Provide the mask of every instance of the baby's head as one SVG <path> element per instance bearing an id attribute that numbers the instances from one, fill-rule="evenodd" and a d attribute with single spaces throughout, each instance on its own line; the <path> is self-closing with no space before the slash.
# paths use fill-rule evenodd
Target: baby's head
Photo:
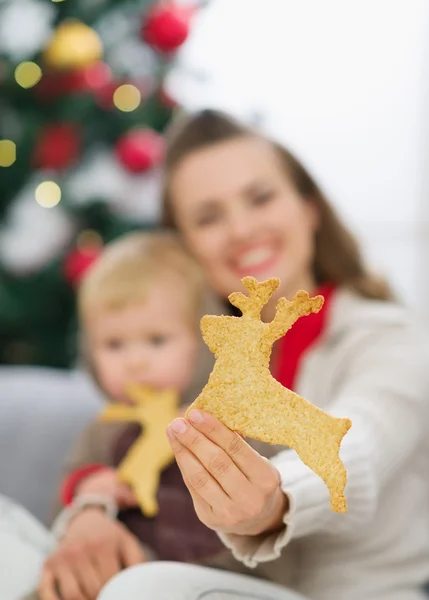
<path id="1" fill-rule="evenodd" d="M 165 232 L 129 234 L 107 246 L 100 258 L 87 272 L 81 283 L 78 296 L 80 320 L 84 335 L 88 360 L 98 383 L 110 399 L 125 403 L 129 402 L 126 392 L 128 385 L 136 383 L 156 389 L 171 388 L 183 393 L 192 380 L 198 345 L 199 320 L 204 289 L 204 280 L 199 268 L 187 253 L 173 234 Z"/>

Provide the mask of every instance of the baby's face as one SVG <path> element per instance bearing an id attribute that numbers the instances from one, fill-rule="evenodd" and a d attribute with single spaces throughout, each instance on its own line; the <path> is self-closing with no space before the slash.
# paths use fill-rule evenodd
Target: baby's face
<path id="1" fill-rule="evenodd" d="M 144 302 L 134 303 L 117 310 L 103 310 L 95 312 L 87 319 L 86 329 L 92 363 L 101 386 L 111 399 L 123 403 L 129 403 L 126 392 L 128 385 L 135 383 L 159 389 L 173 388 L 181 392 L 188 387 L 191 381 L 197 353 L 197 337 L 186 316 L 186 305 L 189 301 L 184 292 L 166 281 L 155 285 L 149 292 Z"/>

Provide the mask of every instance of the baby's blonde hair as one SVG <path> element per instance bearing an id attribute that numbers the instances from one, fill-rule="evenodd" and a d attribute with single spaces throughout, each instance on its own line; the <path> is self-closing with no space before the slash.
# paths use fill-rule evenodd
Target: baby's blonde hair
<path id="1" fill-rule="evenodd" d="M 78 309 L 82 326 L 93 310 L 115 310 L 123 308 L 132 303 L 144 301 L 152 285 L 165 280 L 177 281 L 181 293 L 185 292 L 189 300 L 189 309 L 188 313 L 193 325 L 197 326 L 204 294 L 204 278 L 201 270 L 195 261 L 187 252 L 174 232 L 154 231 L 127 234 L 106 246 L 101 256 L 89 269 L 81 281 L 78 293 Z"/>

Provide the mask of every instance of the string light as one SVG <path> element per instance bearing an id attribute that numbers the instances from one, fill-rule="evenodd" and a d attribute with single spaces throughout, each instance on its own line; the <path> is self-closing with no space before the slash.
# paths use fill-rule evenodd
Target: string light
<path id="1" fill-rule="evenodd" d="M 61 198 L 61 190 L 59 186 L 55 182 L 51 181 L 45 181 L 38 185 L 35 191 L 35 195 L 36 201 L 41 207 L 46 208 L 51 208 L 56 206 L 60 202 Z"/>
<path id="2" fill-rule="evenodd" d="M 15 70 L 15 79 L 18 84 L 22 87 L 26 89 L 30 88 L 36 85 L 40 80 L 42 76 L 42 71 L 39 65 L 35 63 L 30 61 L 20 63 Z"/>
<path id="3" fill-rule="evenodd" d="M 129 84 L 125 84 L 118 87 L 115 91 L 113 95 L 113 102 L 116 107 L 123 112 L 131 112 L 138 108 L 141 102 L 141 94 L 137 87 L 133 85 Z"/>
<path id="4" fill-rule="evenodd" d="M 16 160 L 16 145 L 13 141 L 6 139 L 2 139 L 4 140 L 0 140 L 0 167 L 8 167 L 14 164 Z"/>

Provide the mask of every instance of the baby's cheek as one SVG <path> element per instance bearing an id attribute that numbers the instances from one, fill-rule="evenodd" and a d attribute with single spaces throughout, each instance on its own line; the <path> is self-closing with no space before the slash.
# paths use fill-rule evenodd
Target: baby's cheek
<path id="1" fill-rule="evenodd" d="M 175 380 L 175 384 L 183 393 L 189 387 L 192 382 L 194 375 L 196 367 L 196 360 L 193 356 L 187 355 L 189 356 L 182 355 L 181 360 L 175 363 L 174 370 L 171 375 Z"/>
<path id="2" fill-rule="evenodd" d="M 107 361 L 99 361 L 98 368 L 98 377 L 100 385 L 107 395 L 113 399 L 115 399 L 124 394 L 124 382 L 122 381 L 122 377 L 113 361 Z"/>

